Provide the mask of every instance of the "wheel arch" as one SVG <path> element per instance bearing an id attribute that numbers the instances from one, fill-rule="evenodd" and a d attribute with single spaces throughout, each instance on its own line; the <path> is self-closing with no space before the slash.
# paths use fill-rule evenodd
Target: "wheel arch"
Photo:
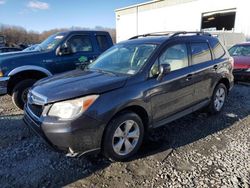
<path id="1" fill-rule="evenodd" d="M 123 114 L 124 113 L 132 112 L 133 113 L 137 114 L 141 119 L 144 127 L 144 131 L 147 132 L 149 128 L 150 122 L 150 118 L 149 114 L 146 109 L 143 106 L 139 105 L 134 105 L 127 106 L 119 109 L 109 120 L 104 129 L 103 132 L 100 145 L 102 151 L 103 147 L 104 140 L 108 125 L 114 118 Z"/>
<path id="2" fill-rule="evenodd" d="M 38 66 L 31 65 L 27 65 L 25 66 L 21 66 L 14 69 L 9 72 L 8 75 L 10 77 L 19 73 L 26 71 L 37 71 L 42 73 L 48 76 L 52 76 L 52 73 L 48 70 L 42 67 Z"/>
<path id="3" fill-rule="evenodd" d="M 28 79 L 33 79 L 38 80 L 52 75 L 49 71 L 41 67 L 33 66 L 22 66 L 24 67 L 19 67 L 13 70 L 8 74 L 10 78 L 8 84 L 7 89 L 8 87 L 7 92 L 8 94 L 12 94 L 12 92 L 16 84 L 23 80 Z"/>
<path id="4" fill-rule="evenodd" d="M 227 90 L 227 94 L 229 92 L 230 88 L 230 82 L 228 78 L 224 77 L 220 79 L 214 88 L 219 84 L 222 83 L 226 86 Z"/>

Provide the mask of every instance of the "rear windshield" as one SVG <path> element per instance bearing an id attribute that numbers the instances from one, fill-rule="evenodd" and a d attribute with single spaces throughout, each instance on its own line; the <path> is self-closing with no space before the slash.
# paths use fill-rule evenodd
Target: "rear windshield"
<path id="1" fill-rule="evenodd" d="M 250 56 L 250 44 L 249 46 L 245 45 L 236 45 L 238 46 L 233 46 L 233 47 L 229 49 L 229 52 L 231 56 Z"/>

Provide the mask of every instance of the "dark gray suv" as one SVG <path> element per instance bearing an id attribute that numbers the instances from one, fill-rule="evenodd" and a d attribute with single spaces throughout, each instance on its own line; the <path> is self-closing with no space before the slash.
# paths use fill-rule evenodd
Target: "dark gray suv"
<path id="1" fill-rule="evenodd" d="M 101 152 L 107 157 L 113 160 L 124 160 L 134 155 L 140 147 L 146 132 L 153 128 L 165 125 L 170 122 L 204 107 L 212 114 L 218 113 L 222 110 L 228 94 L 233 85 L 233 60 L 218 40 L 207 33 L 197 32 L 180 32 L 176 33 L 157 33 L 137 36 L 113 46 L 105 52 L 94 62 L 86 66 L 84 70 L 78 70 L 44 79 L 35 84 L 28 94 L 28 101 L 25 107 L 24 121 L 28 125 L 53 147 L 66 151 L 74 156 L 89 152 Z"/>

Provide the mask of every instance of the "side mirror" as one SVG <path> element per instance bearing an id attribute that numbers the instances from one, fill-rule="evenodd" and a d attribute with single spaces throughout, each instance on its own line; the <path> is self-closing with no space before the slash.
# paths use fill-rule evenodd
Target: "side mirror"
<path id="1" fill-rule="evenodd" d="M 170 64 L 161 64 L 159 68 L 159 75 L 157 79 L 158 80 L 160 80 L 167 74 L 171 71 L 171 68 Z"/>
<path id="2" fill-rule="evenodd" d="M 66 43 L 60 46 L 56 49 L 56 55 L 58 55 L 59 56 L 72 54 L 72 50 Z"/>

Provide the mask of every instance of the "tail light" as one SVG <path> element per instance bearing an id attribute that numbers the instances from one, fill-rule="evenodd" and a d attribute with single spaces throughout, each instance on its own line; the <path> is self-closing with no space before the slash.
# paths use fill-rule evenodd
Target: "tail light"
<path id="1" fill-rule="evenodd" d="M 231 56 L 229 59 L 229 60 L 231 64 L 232 68 L 234 68 L 234 60 Z"/>

